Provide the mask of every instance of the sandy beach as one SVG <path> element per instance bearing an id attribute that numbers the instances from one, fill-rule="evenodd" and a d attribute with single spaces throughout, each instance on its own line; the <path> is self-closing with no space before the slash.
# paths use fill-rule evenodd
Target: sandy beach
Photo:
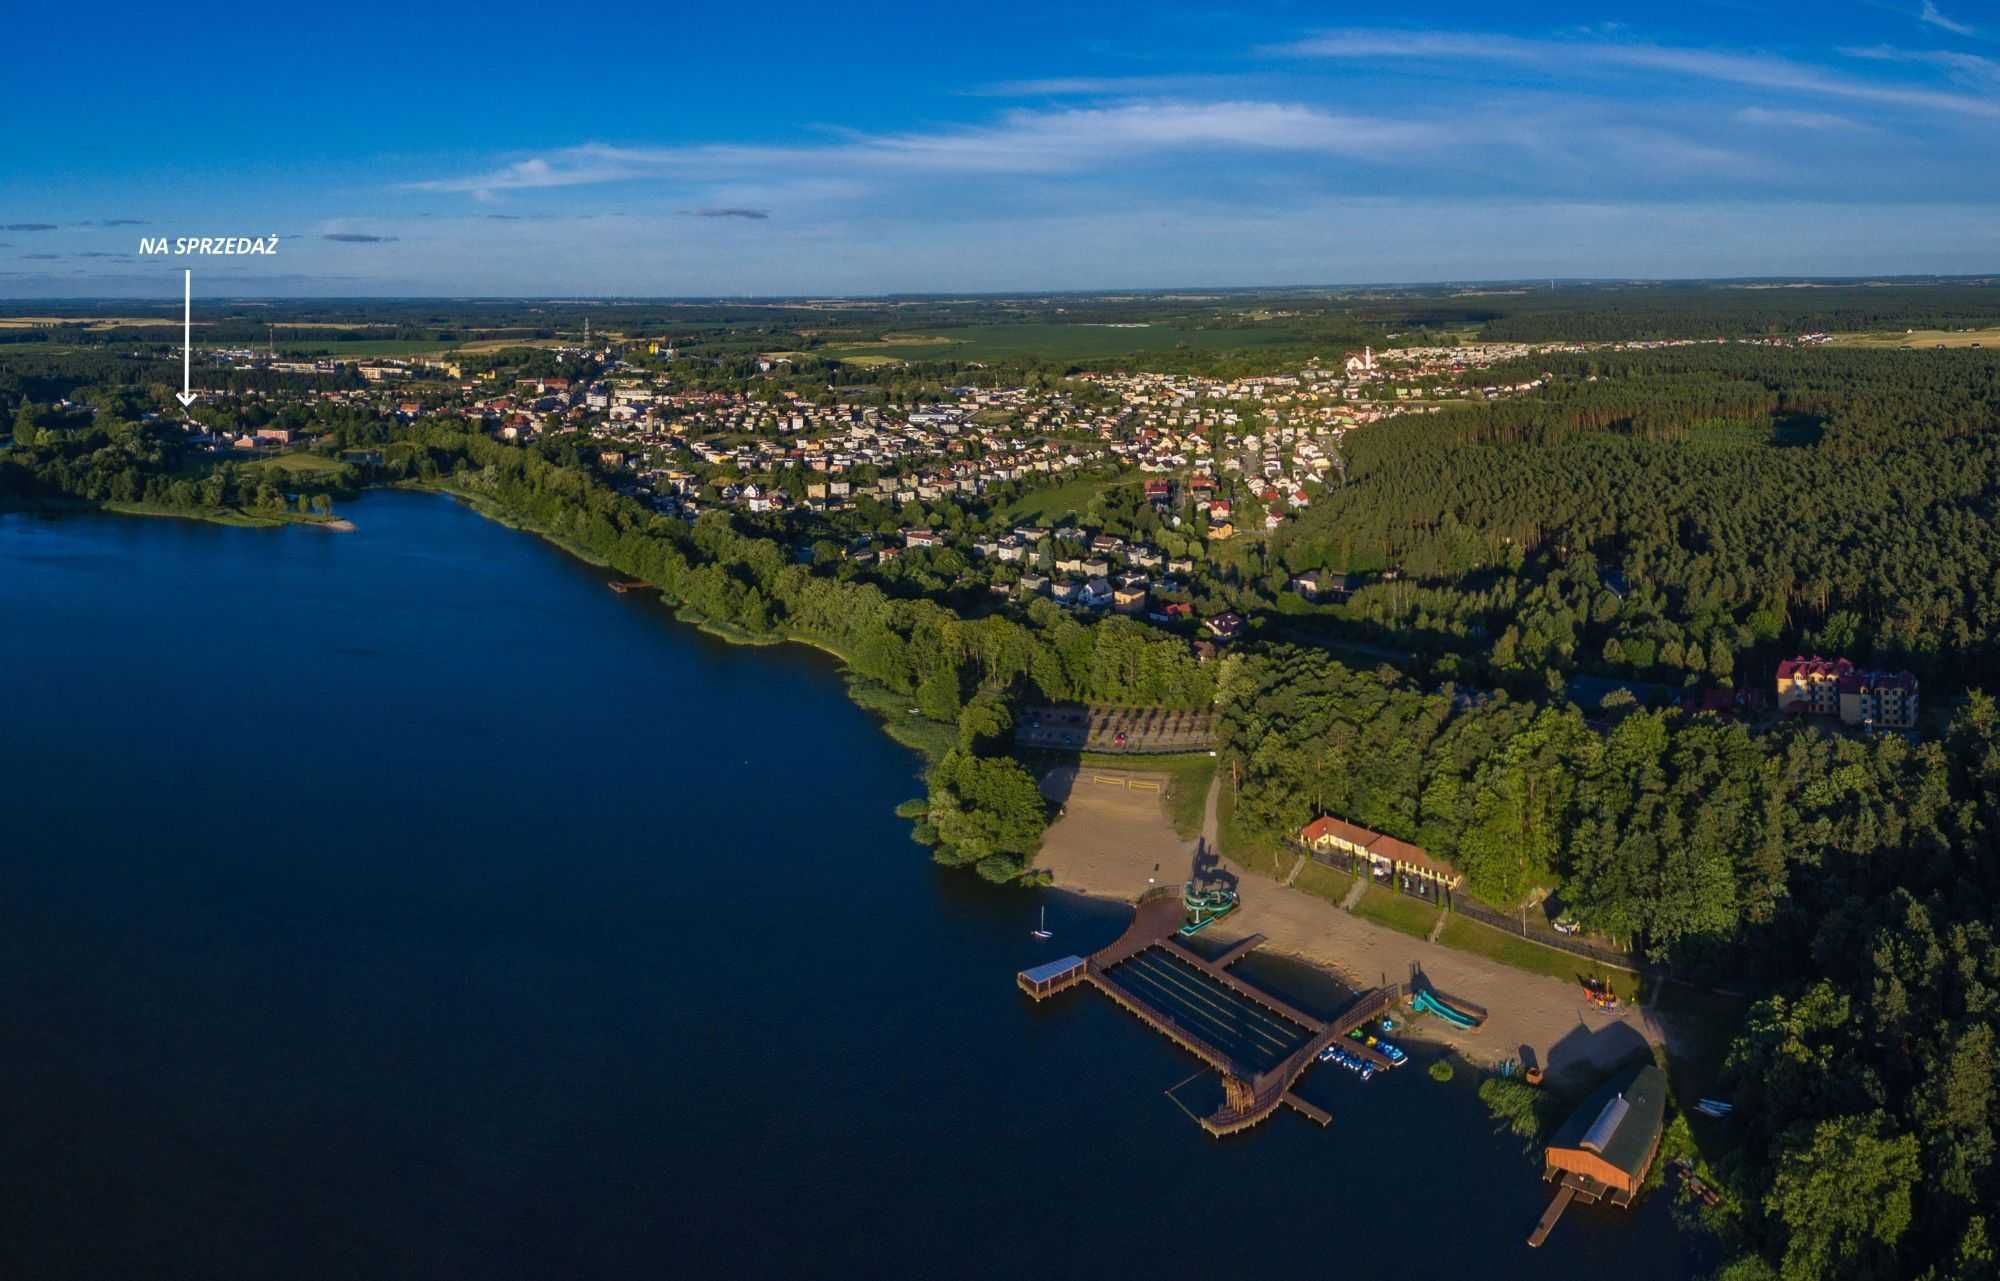
<path id="1" fill-rule="evenodd" d="M 1468 1060 L 1491 1065 L 1512 1058 L 1559 1074 L 1572 1065 L 1616 1063 L 1644 1044 L 1667 1041 L 1666 1026 L 1643 1007 L 1605 1013 L 1585 1002 L 1579 985 L 1514 969 L 1487 958 L 1418 939 L 1352 914 L 1324 899 L 1202 854 L 1215 848 L 1216 783 L 1211 786 L 1202 838 L 1191 842 L 1174 833 L 1163 806 L 1166 779 L 1140 770 L 1059 767 L 1041 779 L 1043 794 L 1063 807 L 1036 861 L 1062 890 L 1129 901 L 1153 884 L 1179 884 L 1187 880 L 1197 858 L 1237 880 L 1240 907 L 1205 935 L 1220 944 L 1258 932 L 1266 936 L 1265 948 L 1328 969 L 1353 988 L 1408 981 L 1419 972 L 1437 991 L 1485 1006 L 1490 1017 L 1476 1033 L 1461 1033 L 1433 1017 L 1414 1020 L 1408 1034 L 1450 1045 Z"/>

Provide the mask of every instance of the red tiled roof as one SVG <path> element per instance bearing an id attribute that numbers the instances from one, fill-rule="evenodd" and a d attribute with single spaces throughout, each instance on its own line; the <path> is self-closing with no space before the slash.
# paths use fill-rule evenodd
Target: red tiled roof
<path id="1" fill-rule="evenodd" d="M 1852 663 L 1844 658 L 1829 660 L 1816 656 L 1811 658 L 1799 657 L 1782 661 L 1777 668 L 1777 678 L 1781 680 L 1827 676 L 1838 677 L 1854 670 Z"/>
<path id="2" fill-rule="evenodd" d="M 1300 838 L 1306 845 L 1313 845 L 1322 839 L 1333 838 L 1364 850 L 1372 857 L 1393 861 L 1447 875 L 1455 875 L 1455 870 L 1448 861 L 1433 857 L 1423 848 L 1388 835 L 1379 833 L 1332 816 L 1322 816 L 1314 820 L 1301 830 Z"/>
<path id="3" fill-rule="evenodd" d="M 1332 816 L 1323 816 L 1313 820 L 1301 831 L 1301 839 L 1307 844 L 1316 844 L 1320 839 L 1335 838 L 1361 848 L 1367 848 L 1380 835 L 1367 829 Z"/>

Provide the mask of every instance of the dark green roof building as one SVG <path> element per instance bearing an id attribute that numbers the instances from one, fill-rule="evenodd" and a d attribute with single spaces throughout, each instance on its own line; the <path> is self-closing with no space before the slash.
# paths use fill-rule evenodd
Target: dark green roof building
<path id="1" fill-rule="evenodd" d="M 1649 1063 L 1615 1076 L 1582 1104 L 1554 1134 L 1545 1152 L 1545 1180 L 1560 1182 L 1560 1189 L 1529 1242 L 1539 1246 L 1573 1197 L 1593 1202 L 1606 1198 L 1619 1207 L 1629 1206 L 1644 1182 L 1657 1151 L 1664 1126 L 1667 1079 L 1658 1067 Z"/>

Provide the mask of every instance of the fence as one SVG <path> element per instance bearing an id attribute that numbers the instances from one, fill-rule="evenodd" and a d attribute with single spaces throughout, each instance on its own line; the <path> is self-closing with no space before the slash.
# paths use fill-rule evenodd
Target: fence
<path id="1" fill-rule="evenodd" d="M 1293 850 L 1308 854 L 1315 862 L 1359 876 L 1369 876 L 1372 882 L 1424 900 L 1524 940 L 1629 972 L 1640 973 L 1640 961 L 1629 953 L 1597 946 L 1576 938 L 1524 923 L 1520 916 L 1501 913 L 1465 895 L 1438 888 L 1435 895 L 1421 892 L 1419 888 L 1396 882 L 1410 878 L 1392 877 L 1386 880 L 1372 876 L 1373 864 L 1368 860 L 1338 851 L 1314 850 L 1295 840 L 1286 842 Z"/>
<path id="2" fill-rule="evenodd" d="M 1635 973 L 1640 969 L 1637 959 L 1628 953 L 1596 946 L 1580 939 L 1524 924 L 1520 915 L 1508 916 L 1465 896 L 1456 896 L 1451 906 L 1453 911 L 1483 924 L 1540 945 L 1582 957 L 1605 965 Z"/>

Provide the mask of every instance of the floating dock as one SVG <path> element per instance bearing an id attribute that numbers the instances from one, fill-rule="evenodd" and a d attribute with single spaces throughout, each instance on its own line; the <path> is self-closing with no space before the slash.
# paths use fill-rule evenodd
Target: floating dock
<path id="1" fill-rule="evenodd" d="M 1321 1020 L 1236 977 L 1228 968 L 1265 940 L 1256 934 L 1239 942 L 1211 961 L 1182 945 L 1177 935 L 1187 916 L 1179 888 L 1160 887 L 1141 896 L 1131 923 L 1117 940 L 1087 957 L 1070 956 L 1019 972 L 1016 983 L 1033 999 L 1042 1000 L 1085 982 L 1219 1072 L 1225 1099 L 1218 1110 L 1196 1120 L 1215 1137 L 1249 1129 L 1284 1104 L 1325 1126 L 1331 1114 L 1291 1093 L 1292 1087 L 1323 1049 L 1392 1008 L 1402 991 L 1398 984 L 1364 993 L 1331 1020 Z M 1342 1048 L 1384 1068 L 1392 1065 L 1385 1055 L 1357 1042 L 1346 1041 Z"/>

